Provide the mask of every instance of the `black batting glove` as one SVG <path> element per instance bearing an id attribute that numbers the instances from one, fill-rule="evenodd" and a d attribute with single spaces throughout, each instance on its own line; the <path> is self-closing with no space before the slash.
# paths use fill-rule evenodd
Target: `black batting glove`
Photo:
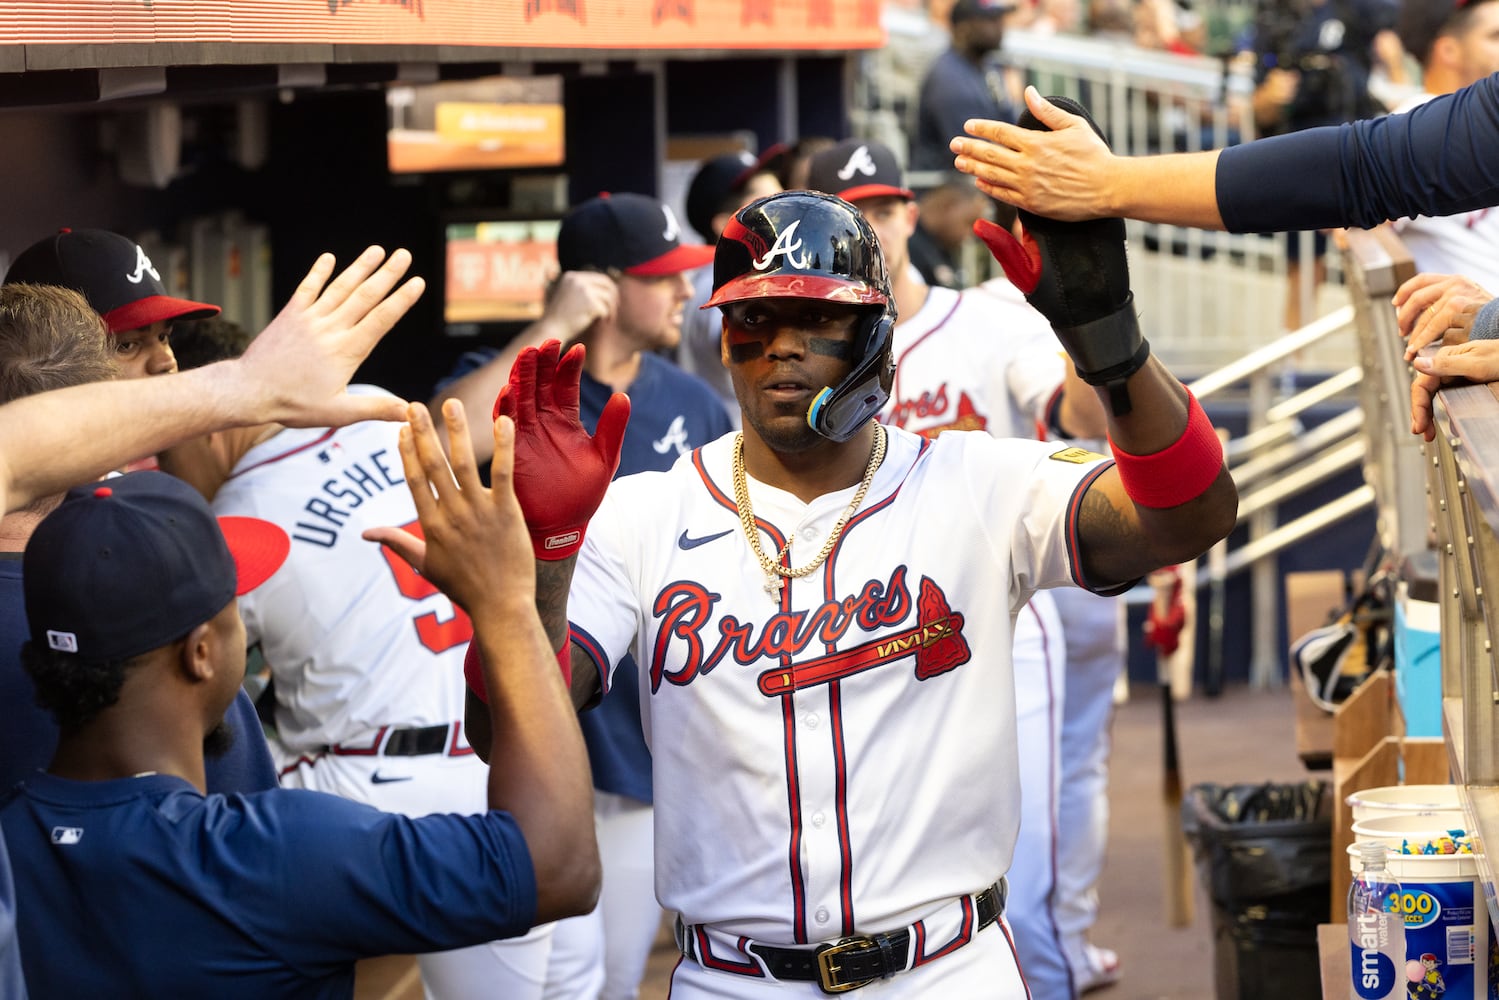
<path id="1" fill-rule="evenodd" d="M 1141 335 L 1129 283 L 1124 220 L 1115 218 L 1066 223 L 1020 210 L 1021 239 L 986 219 L 975 222 L 974 231 L 989 248 L 1011 282 L 1025 294 L 1026 300 L 1047 318 L 1081 376 L 1088 384 L 1108 387 L 1113 413 L 1119 417 L 1131 411 L 1125 383 L 1149 358 L 1149 345 Z M 1050 102 L 1085 119 L 1101 139 L 1105 137 L 1084 107 L 1065 97 L 1049 97 Z M 1036 130 L 1047 129 L 1027 108 L 1016 124 Z"/>

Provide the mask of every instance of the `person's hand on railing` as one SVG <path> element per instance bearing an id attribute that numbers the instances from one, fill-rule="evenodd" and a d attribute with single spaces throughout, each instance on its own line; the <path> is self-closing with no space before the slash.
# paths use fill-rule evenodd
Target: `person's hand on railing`
<path id="1" fill-rule="evenodd" d="M 1499 340 L 1474 340 L 1461 344 L 1443 347 L 1428 355 L 1415 358 L 1413 364 L 1417 371 L 1411 386 L 1411 431 L 1429 441 L 1435 438 L 1435 426 L 1432 416 L 1434 396 L 1438 389 L 1460 379 L 1472 383 L 1486 383 L 1499 381 Z"/>
<path id="2" fill-rule="evenodd" d="M 1420 273 L 1403 283 L 1393 297 L 1399 331 L 1408 340 L 1404 356 L 1407 361 L 1413 360 L 1420 349 L 1440 338 L 1446 347 L 1468 342 L 1476 314 L 1493 296 L 1472 280 L 1462 275 Z"/>

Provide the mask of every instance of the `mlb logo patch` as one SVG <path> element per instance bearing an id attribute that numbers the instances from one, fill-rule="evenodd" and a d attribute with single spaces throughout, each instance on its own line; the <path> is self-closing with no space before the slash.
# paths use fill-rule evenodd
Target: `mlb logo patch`
<path id="1" fill-rule="evenodd" d="M 48 630 L 46 634 L 49 647 L 54 650 L 69 653 L 78 653 L 78 647 L 76 633 Z"/>
<path id="2" fill-rule="evenodd" d="M 51 840 L 54 845 L 72 845 L 80 842 L 84 832 L 83 828 L 58 826 L 51 829 Z"/>

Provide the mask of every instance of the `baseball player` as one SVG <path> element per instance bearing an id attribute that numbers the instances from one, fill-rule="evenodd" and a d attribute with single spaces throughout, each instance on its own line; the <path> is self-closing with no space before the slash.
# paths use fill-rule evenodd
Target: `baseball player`
<path id="1" fill-rule="evenodd" d="M 204 318 L 221 312 L 218 306 L 176 298 L 167 294 L 159 271 L 139 244 L 122 235 L 99 229 L 65 229 L 30 246 L 17 257 L 6 274 L 5 282 L 58 285 L 80 291 L 104 320 L 111 336 L 112 355 L 124 378 L 171 373 L 178 367 L 169 342 L 172 320 Z"/>
<path id="2" fill-rule="evenodd" d="M 980 430 L 998 437 L 1037 437 L 1038 427 L 1051 427 L 1067 435 L 1103 433 L 1104 413 L 1091 389 L 1076 378 L 1067 383 L 1065 367 L 1047 322 L 1015 292 L 1010 297 L 929 287 L 910 263 L 909 244 L 919 216 L 912 192 L 906 189 L 894 153 L 878 142 L 852 138 L 812 157 L 809 174 L 811 188 L 841 197 L 858 208 L 878 237 L 891 278 L 892 293 L 902 316 L 894 331 L 895 379 L 880 419 L 931 438 L 947 430 Z M 1033 996 L 1050 1000 L 1077 995 L 1052 907 L 1057 877 L 1059 762 L 1065 677 L 1064 628 L 1049 593 L 1037 593 L 1015 621 L 1014 663 L 1022 811 L 1009 882 L 1007 908 L 1019 957 Z"/>
<path id="3" fill-rule="evenodd" d="M 538 554 L 537 601 L 550 637 L 570 668 L 575 703 L 590 700 L 628 652 L 636 658 L 655 770 L 658 899 L 678 914 L 677 939 L 685 957 L 672 974 L 675 998 L 811 995 L 868 985 L 881 996 L 1027 996 L 1002 913 L 1019 809 L 1011 654 L 1014 617 L 1037 588 L 1074 584 L 1119 589 L 1154 567 L 1194 557 L 1231 528 L 1238 503 L 1215 434 L 1190 395 L 1148 351 L 1133 314 L 1119 220 L 1074 226 L 1027 218 L 1026 244 L 985 231 L 1015 282 L 1050 321 L 1083 377 L 1108 396 L 1114 462 L 1051 444 L 961 433 L 930 439 L 873 422 L 892 384 L 893 304 L 875 233 L 852 206 L 831 196 L 787 191 L 739 211 L 716 246 L 714 304 L 724 308 L 722 354 L 739 398 L 745 431 L 702 447 L 666 472 L 626 476 L 607 486 L 618 441 L 608 407 L 590 440 L 572 413 L 579 358 L 552 345 L 521 354 L 499 408 L 518 419 L 517 487 Z"/>
<path id="4" fill-rule="evenodd" d="M 259 646 L 272 676 L 276 717 L 270 743 L 283 787 L 317 790 L 413 817 L 436 813 L 475 813 L 485 809 L 486 770 L 464 733 L 462 660 L 474 632 L 468 615 L 388 549 L 361 539 L 363 528 L 393 524 L 417 532 L 417 510 L 402 471 L 397 424 L 369 420 L 340 428 L 291 428 L 259 423 L 177 446 L 162 455 L 162 468 L 188 481 L 212 501 L 216 515 L 256 517 L 279 526 L 292 540 L 283 571 L 239 602 L 249 646 Z M 541 924 L 523 936 L 418 958 L 428 997 L 463 999 L 494 991 L 511 998 L 541 997 L 552 924 Z M 232 356 L 238 344 L 231 336 L 215 343 L 193 343 L 191 353 L 206 360 Z M 350 386 L 354 395 L 389 396 L 373 386 Z"/>
<path id="5" fill-rule="evenodd" d="M 408 818 L 328 796 L 280 789 L 234 796 L 204 795 L 204 745 L 239 687 L 245 668 L 245 634 L 235 600 L 278 571 L 290 543 L 279 528 L 250 518 L 216 519 L 202 497 L 183 482 L 153 470 L 74 488 L 37 529 L 26 557 L 26 602 L 32 637 L 23 653 L 41 699 L 58 717 L 64 736 L 50 768 L 0 798 L 0 823 L 17 866 L 18 928 L 26 979 L 35 996 L 182 996 L 314 998 L 353 996 L 354 961 L 366 956 L 468 945 L 592 907 L 598 884 L 585 756 L 564 686 L 557 679 L 532 604 L 535 586 L 523 520 L 510 488 L 511 427 L 499 426 L 494 491 L 483 488 L 466 448 L 448 468 L 423 409 L 413 407 L 413 439 L 403 439 L 400 457 L 433 543 L 423 569 L 473 610 L 491 669 L 485 679 L 495 715 L 493 753 L 514 765 L 488 773 L 486 800 L 476 814 Z M 490 560 L 467 559 L 471 543 L 487 549 Z"/>
<path id="6" fill-rule="evenodd" d="M 205 315 L 218 307 L 168 298 L 149 274 L 150 263 L 136 243 L 116 234 L 98 230 L 65 230 L 26 249 L 11 268 L 0 292 L 0 350 L 6 372 L 0 402 L 67 384 L 168 373 L 176 369 L 162 320 L 141 329 L 115 331 L 119 325 L 154 315 Z M 20 555 L 38 519 L 35 511 L 0 519 L 0 593 L 6 594 L 0 624 L 0 790 L 47 766 L 58 744 L 58 728 L 50 714 L 37 705 L 17 655 L 25 632 Z M 251 698 L 242 692 L 230 708 L 228 729 L 235 735 L 225 751 L 209 760 L 209 789 L 224 793 L 256 791 L 275 786 L 275 772 Z M 54 294 L 59 287 L 81 294 L 89 307 L 80 316 L 77 295 Z M 127 268 L 142 267 L 140 284 L 131 285 Z M 107 312 L 103 325 L 110 333 L 99 342 L 100 312 Z M 44 501 L 43 511 L 62 499 L 57 495 Z"/>

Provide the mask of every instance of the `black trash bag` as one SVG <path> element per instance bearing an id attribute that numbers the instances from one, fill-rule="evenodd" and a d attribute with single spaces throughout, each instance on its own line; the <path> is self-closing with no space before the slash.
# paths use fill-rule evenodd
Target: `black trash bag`
<path id="1" fill-rule="evenodd" d="M 1324 781 L 1296 784 L 1197 785 L 1190 789 L 1182 805 L 1182 825 L 1195 854 L 1199 878 L 1211 899 L 1217 993 L 1219 1000 L 1317 1000 L 1320 996 L 1320 968 L 1316 940 L 1316 925 L 1328 922 L 1331 875 L 1331 826 L 1333 799 Z"/>

